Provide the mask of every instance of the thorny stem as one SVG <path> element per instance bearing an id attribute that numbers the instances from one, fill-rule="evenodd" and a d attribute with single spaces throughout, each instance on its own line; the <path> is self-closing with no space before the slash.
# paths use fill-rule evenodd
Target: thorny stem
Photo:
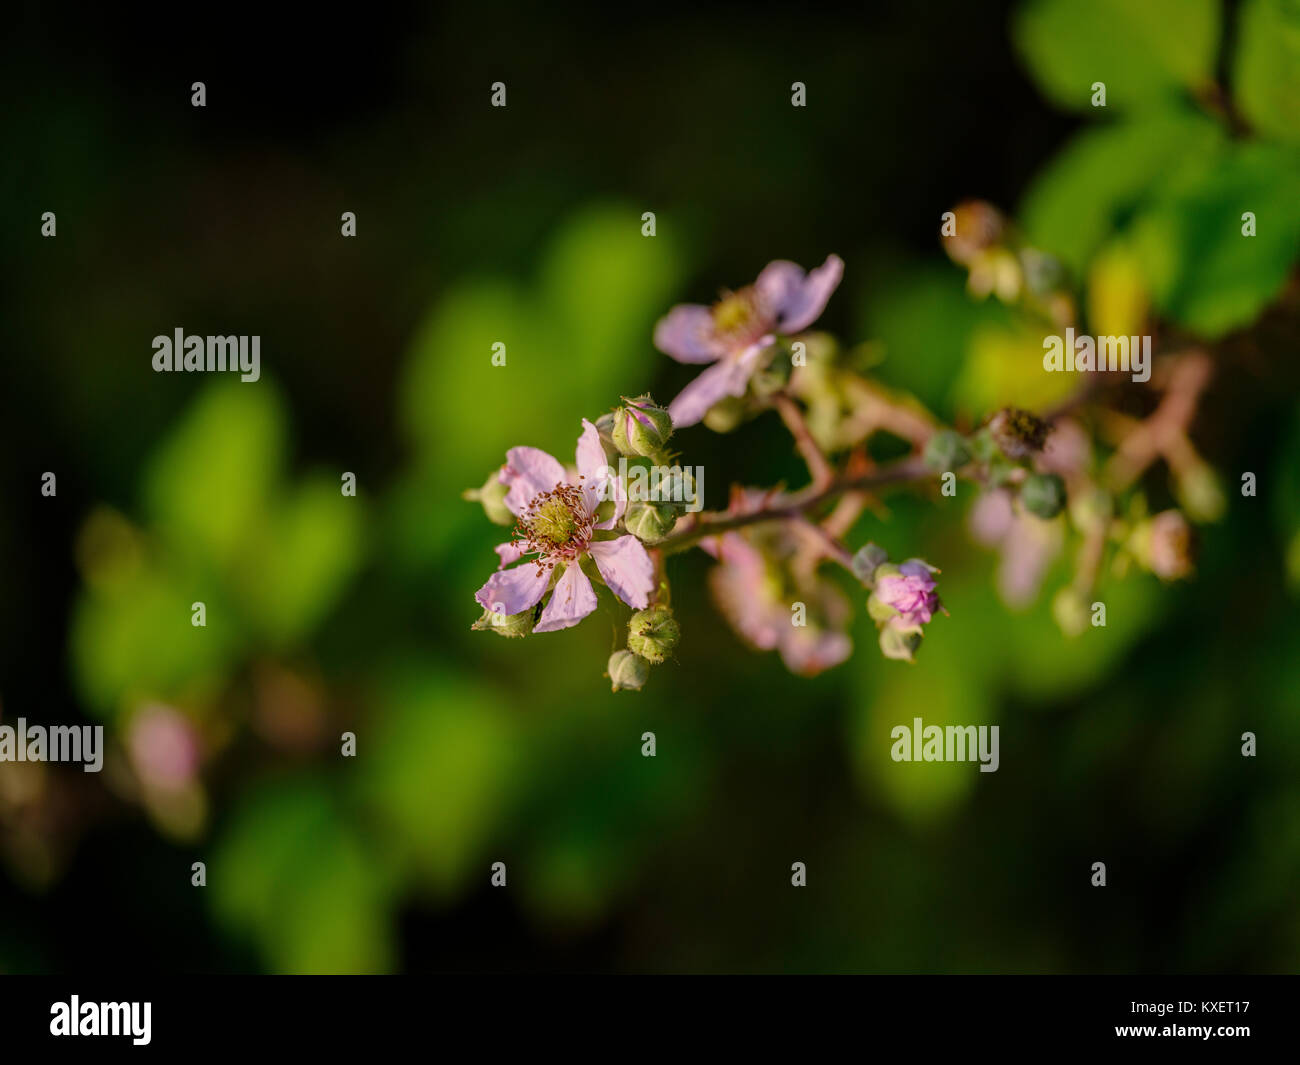
<path id="1" fill-rule="evenodd" d="M 654 546 L 664 555 L 675 553 L 692 546 L 702 539 L 751 525 L 772 521 L 804 518 L 824 505 L 849 493 L 870 491 L 886 485 L 933 478 L 935 474 L 918 457 L 908 457 L 855 476 L 834 477 L 825 487 L 813 485 L 797 493 L 779 499 L 775 505 L 740 514 L 730 514 L 725 512 L 703 513 L 690 520 L 690 525 L 673 533 Z"/>

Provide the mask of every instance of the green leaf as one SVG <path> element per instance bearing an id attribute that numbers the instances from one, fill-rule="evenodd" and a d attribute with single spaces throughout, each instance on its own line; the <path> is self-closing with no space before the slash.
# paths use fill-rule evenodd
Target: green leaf
<path id="1" fill-rule="evenodd" d="M 1300 251 L 1300 151 L 1264 144 L 1246 144 L 1236 148 L 1215 166 L 1188 173 L 1167 188 L 1162 196 L 1133 226 L 1134 243 L 1157 307 L 1185 327 L 1211 339 L 1252 322 L 1279 293 Z M 1248 211 L 1255 216 L 1256 236 L 1243 235 L 1243 215 Z"/>
<path id="2" fill-rule="evenodd" d="M 1060 106 L 1076 110 L 1091 109 L 1092 87 L 1097 81 L 1106 84 L 1106 109 L 1126 110 L 1152 106 L 1182 90 L 1196 91 L 1211 83 L 1220 31 L 1220 4 L 1215 0 L 1032 0 L 1021 9 L 1013 23 L 1013 36 L 1022 58 L 1045 95 Z"/>
<path id="3" fill-rule="evenodd" d="M 86 591 L 75 608 L 70 639 L 77 686 L 88 703 L 104 716 L 136 700 L 196 696 L 213 688 L 240 648 L 243 636 L 211 585 L 182 585 L 174 576 L 146 568 L 112 589 Z M 194 627 L 191 623 L 191 602 L 205 601 L 207 627 Z"/>
<path id="4" fill-rule="evenodd" d="M 361 510 L 357 499 L 341 495 L 340 484 L 324 474 L 306 482 L 275 511 L 248 546 L 247 554 L 237 571 L 242 600 L 251 623 L 275 642 L 294 640 L 310 632 L 336 601 L 361 561 Z"/>
<path id="5" fill-rule="evenodd" d="M 1233 59 L 1233 82 L 1237 106 L 1249 123 L 1263 135 L 1291 142 L 1300 141 L 1300 0 L 1248 0 L 1241 9 L 1236 50 Z"/>
<path id="6" fill-rule="evenodd" d="M 970 336 L 982 322 L 1007 321 L 1010 314 L 996 301 L 977 301 L 967 291 L 960 271 L 948 265 L 896 272 L 871 290 L 865 311 L 863 334 L 878 339 L 884 345 L 885 359 L 875 372 L 882 381 L 893 387 L 909 391 L 942 417 L 952 417 L 955 394 L 954 379 L 958 376 Z"/>
<path id="7" fill-rule="evenodd" d="M 390 884 L 357 832 L 343 817 L 325 783 L 302 780 L 261 789 L 243 803 L 228 826 L 206 869 L 216 915 L 222 922 L 253 938 L 272 972 L 298 974 L 383 972 L 391 968 L 393 952 L 388 917 Z"/>
<path id="8" fill-rule="evenodd" d="M 1219 125 L 1203 115 L 1174 108 L 1116 124 L 1084 131 L 1059 152 L 1035 180 L 1022 202 L 1020 217 L 1029 243 L 1062 259 L 1077 277 L 1082 275 L 1090 257 L 1160 185 L 1186 169 L 1199 168 L 1218 155 L 1227 140 Z"/>
<path id="9" fill-rule="evenodd" d="M 226 382 L 207 387 L 157 453 L 145 475 L 145 507 L 173 555 L 202 560 L 205 565 L 224 564 L 234 560 L 250 527 L 262 514 L 281 473 L 285 443 L 284 413 L 279 396 L 267 380 L 255 384 Z"/>
<path id="10" fill-rule="evenodd" d="M 485 849 L 519 781 L 514 764 L 516 740 L 512 722 L 495 694 L 485 686 L 441 672 L 430 671 L 398 678 L 384 701 L 384 714 L 369 740 L 360 787 L 363 801 L 375 811 L 388 836 L 390 849 L 439 893 L 447 895 L 462 887 L 475 869 L 486 878 Z"/>

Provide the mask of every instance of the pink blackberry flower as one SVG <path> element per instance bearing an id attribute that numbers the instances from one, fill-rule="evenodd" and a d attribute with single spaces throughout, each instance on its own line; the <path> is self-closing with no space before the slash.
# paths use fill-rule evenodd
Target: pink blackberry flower
<path id="1" fill-rule="evenodd" d="M 630 535 L 604 540 L 594 539 L 598 531 L 611 529 L 620 520 L 627 500 L 612 474 L 596 427 L 585 419 L 576 452 L 576 472 L 567 471 L 559 461 L 544 451 L 530 447 L 512 447 L 498 477 L 508 490 L 503 503 L 518 520 L 513 541 L 497 546 L 501 566 L 474 596 L 486 610 L 499 615 L 516 615 L 533 608 L 546 594 L 558 566 L 561 573 L 533 631 L 546 632 L 572 627 L 597 608 L 596 594 L 580 563 L 588 556 L 612 592 L 635 609 L 645 609 L 654 587 L 654 565 L 639 540 Z M 605 496 L 613 496 L 614 508 L 609 517 L 598 521 L 597 509 Z"/>
<path id="2" fill-rule="evenodd" d="M 760 367 L 760 359 L 775 341 L 777 333 L 792 334 L 807 328 L 819 316 L 842 277 L 843 261 L 832 254 L 822 266 L 808 272 L 790 261 L 773 261 L 762 271 L 754 284 L 733 293 L 728 292 L 711 307 L 695 304 L 677 305 L 656 325 L 654 345 L 681 363 L 711 364 L 673 400 L 668 409 L 675 428 L 697 424 L 714 404 L 726 397 L 743 395 L 753 373 Z"/>
<path id="3" fill-rule="evenodd" d="M 899 622 L 908 627 L 928 624 L 936 611 L 944 609 L 935 591 L 936 583 L 931 574 L 938 571 L 919 559 L 911 559 L 896 567 L 880 567 L 897 572 L 877 572 L 874 596 L 886 606 L 897 612 Z"/>

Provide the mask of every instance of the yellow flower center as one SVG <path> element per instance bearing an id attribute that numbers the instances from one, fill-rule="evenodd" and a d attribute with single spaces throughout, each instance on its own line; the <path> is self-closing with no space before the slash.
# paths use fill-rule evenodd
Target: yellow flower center
<path id="1" fill-rule="evenodd" d="M 740 292 L 727 294 L 712 307 L 712 317 L 715 330 L 720 334 L 730 334 L 740 332 L 750 326 L 755 316 L 755 302 L 752 290 L 743 288 Z"/>
<path id="2" fill-rule="evenodd" d="M 543 540 L 554 546 L 559 546 L 568 542 L 577 528 L 577 522 L 572 511 L 564 499 L 557 496 L 546 500 L 530 516 L 530 529 L 538 540 Z"/>

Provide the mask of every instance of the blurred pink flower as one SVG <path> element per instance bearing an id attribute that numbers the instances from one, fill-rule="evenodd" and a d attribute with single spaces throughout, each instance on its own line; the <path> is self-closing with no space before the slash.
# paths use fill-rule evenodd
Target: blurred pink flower
<path id="1" fill-rule="evenodd" d="M 840 591 L 825 581 L 792 595 L 805 597 L 806 625 L 793 625 L 793 605 L 778 571 L 755 545 L 738 532 L 729 532 L 700 544 L 720 562 L 709 572 L 710 587 L 718 607 L 740 637 L 757 650 L 777 650 L 788 670 L 801 676 L 813 676 L 846 660 L 852 652 L 852 640 L 841 628 L 851 612 Z"/>
<path id="2" fill-rule="evenodd" d="M 790 261 L 773 261 L 763 270 L 753 285 L 725 295 L 712 307 L 688 303 L 676 306 L 655 326 L 654 345 L 681 363 L 712 365 L 683 389 L 667 408 L 676 428 L 697 424 L 714 404 L 728 396 L 742 396 L 765 351 L 773 344 L 777 333 L 793 334 L 808 327 L 819 316 L 842 277 L 843 261 L 832 254 L 822 266 L 808 272 Z"/>
<path id="3" fill-rule="evenodd" d="M 136 714 L 130 723 L 127 740 L 128 755 L 136 772 L 145 783 L 160 790 L 171 791 L 182 789 L 192 781 L 199 767 L 201 754 L 199 740 L 193 724 L 186 716 L 171 708 L 160 704 L 150 704 Z"/>

